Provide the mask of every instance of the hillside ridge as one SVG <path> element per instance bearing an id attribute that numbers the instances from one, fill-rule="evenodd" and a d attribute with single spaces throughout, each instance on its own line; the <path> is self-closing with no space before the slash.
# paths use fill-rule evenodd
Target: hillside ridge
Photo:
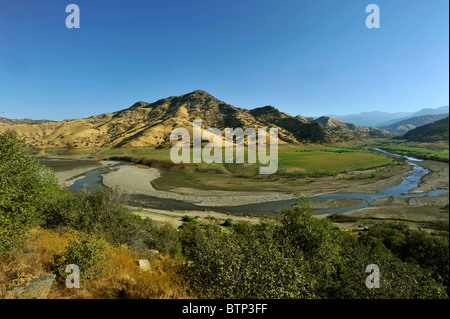
<path id="1" fill-rule="evenodd" d="M 61 121 L 57 122 L 45 121 L 41 123 L 6 125 L 0 126 L 0 132 L 10 129 L 17 131 L 29 145 L 42 148 L 89 147 L 169 147 L 176 142 L 170 140 L 170 134 L 173 129 L 179 127 L 184 127 L 192 133 L 192 121 L 198 119 L 202 119 L 202 129 L 213 127 L 222 131 L 226 128 L 278 128 L 280 143 L 300 143 L 304 142 L 321 143 L 329 143 L 361 139 L 369 137 L 388 137 L 390 133 L 374 128 L 365 128 L 335 120 L 329 120 L 325 123 L 317 119 L 295 117 L 283 112 L 272 106 L 266 106 L 249 110 L 237 107 L 220 100 L 203 90 L 196 90 L 187 94 L 160 99 L 151 103 L 139 101 L 127 108 L 115 112 L 96 115 L 87 118 Z"/>

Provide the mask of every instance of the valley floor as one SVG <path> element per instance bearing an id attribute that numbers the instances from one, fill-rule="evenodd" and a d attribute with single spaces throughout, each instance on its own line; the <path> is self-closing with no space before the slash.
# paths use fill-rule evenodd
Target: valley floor
<path id="1" fill-rule="evenodd" d="M 152 186 L 152 181 L 162 177 L 159 169 L 130 163 L 116 167 L 113 167 L 111 171 L 103 176 L 103 184 L 109 187 L 117 187 L 131 194 L 135 193 L 190 202 L 200 206 L 218 207 L 223 206 L 234 206 L 282 200 L 295 199 L 295 193 L 307 196 L 313 196 L 336 191 L 345 192 L 375 192 L 395 186 L 402 181 L 403 173 L 379 180 L 352 180 L 327 176 L 315 179 L 305 185 L 295 188 L 295 192 L 251 192 L 211 190 L 203 190 L 179 187 L 168 190 L 159 190 Z M 419 227 L 426 223 L 448 221 L 448 211 L 442 209 L 450 203 L 448 193 L 433 197 L 380 199 L 371 203 L 369 207 L 346 212 L 340 214 L 351 217 L 352 221 L 338 224 L 345 228 L 360 227 L 378 220 L 410 222 L 412 226 Z M 196 217 L 202 219 L 214 218 L 220 220 L 224 220 L 231 217 L 226 214 L 210 211 L 170 211 L 158 209 L 152 209 L 134 208 L 136 214 L 153 219 L 160 222 L 167 222 L 176 226 L 181 225 L 182 216 Z M 449 164 L 435 161 L 424 161 L 420 164 L 431 172 L 421 179 L 419 187 L 411 192 L 415 193 L 424 193 L 434 189 L 449 189 Z M 88 165 L 74 169 L 57 171 L 55 173 L 61 185 L 68 186 L 85 172 L 100 165 L 109 166 L 118 163 L 113 161 L 92 161 L 92 166 Z M 312 208 L 319 208 L 346 207 L 357 203 L 356 198 L 346 200 L 333 200 L 312 202 Z M 232 216 L 234 221 L 241 221 L 258 222 L 260 217 L 244 216 Z M 322 214 L 321 218 L 328 217 Z"/>

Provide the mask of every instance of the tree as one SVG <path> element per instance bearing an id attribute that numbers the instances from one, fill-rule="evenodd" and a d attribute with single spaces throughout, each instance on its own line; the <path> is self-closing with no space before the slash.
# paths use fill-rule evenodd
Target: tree
<path id="1" fill-rule="evenodd" d="M 56 180 L 52 171 L 41 164 L 32 156 L 16 132 L 9 130 L 0 135 L 0 255 L 7 253 L 22 243 L 26 230 L 37 222 L 37 216 L 36 211 L 45 198 L 57 190 L 58 186 Z"/>

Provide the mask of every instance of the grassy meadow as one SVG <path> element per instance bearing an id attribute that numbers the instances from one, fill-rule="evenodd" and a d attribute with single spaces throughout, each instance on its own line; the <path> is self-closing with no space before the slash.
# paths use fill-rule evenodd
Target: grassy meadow
<path id="1" fill-rule="evenodd" d="M 411 156 L 423 159 L 427 159 L 440 161 L 447 162 L 449 161 L 449 143 L 443 141 L 431 143 L 429 142 L 409 142 L 390 140 L 380 140 L 374 142 L 376 146 L 380 147 L 384 149 L 395 153 L 404 155 Z"/>

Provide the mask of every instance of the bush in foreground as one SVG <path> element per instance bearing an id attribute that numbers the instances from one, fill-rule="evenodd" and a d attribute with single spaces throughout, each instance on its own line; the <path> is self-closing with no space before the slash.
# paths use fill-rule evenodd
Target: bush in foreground
<path id="1" fill-rule="evenodd" d="M 448 298 L 445 285 L 433 278 L 433 272 L 417 264 L 404 261 L 392 254 L 380 239 L 371 236 L 359 238 L 344 232 L 332 225 L 329 220 L 315 218 L 306 206 L 284 209 L 281 217 L 265 220 L 260 225 L 234 224 L 229 231 L 224 231 L 217 225 L 200 226 L 191 224 L 182 229 L 183 252 L 188 260 L 183 267 L 183 276 L 189 283 L 193 293 L 200 298 L 249 298 L 253 299 L 266 298 L 379 298 L 383 299 L 414 298 Z M 366 285 L 366 266 L 376 264 L 380 269 L 380 288 L 370 290 Z"/>
<path id="2" fill-rule="evenodd" d="M 102 189 L 99 188 L 93 192 L 62 190 L 55 196 L 48 200 L 42 209 L 41 218 L 45 227 L 55 229 L 62 228 L 70 228 L 90 234 L 102 234 L 108 240 L 115 243 L 126 244 L 139 251 L 146 251 L 154 249 L 176 256 L 180 256 L 181 248 L 176 230 L 168 226 L 158 225 L 151 220 L 142 218 L 131 213 L 130 209 L 127 205 L 128 197 L 118 190 L 106 188 Z"/>
<path id="3" fill-rule="evenodd" d="M 9 130 L 0 135 L 0 255 L 4 255 L 21 245 L 26 231 L 36 224 L 36 212 L 45 199 L 53 194 L 58 188 L 57 183 L 52 171 L 39 163 L 30 153 L 24 145 L 22 141 L 14 131 Z"/>

